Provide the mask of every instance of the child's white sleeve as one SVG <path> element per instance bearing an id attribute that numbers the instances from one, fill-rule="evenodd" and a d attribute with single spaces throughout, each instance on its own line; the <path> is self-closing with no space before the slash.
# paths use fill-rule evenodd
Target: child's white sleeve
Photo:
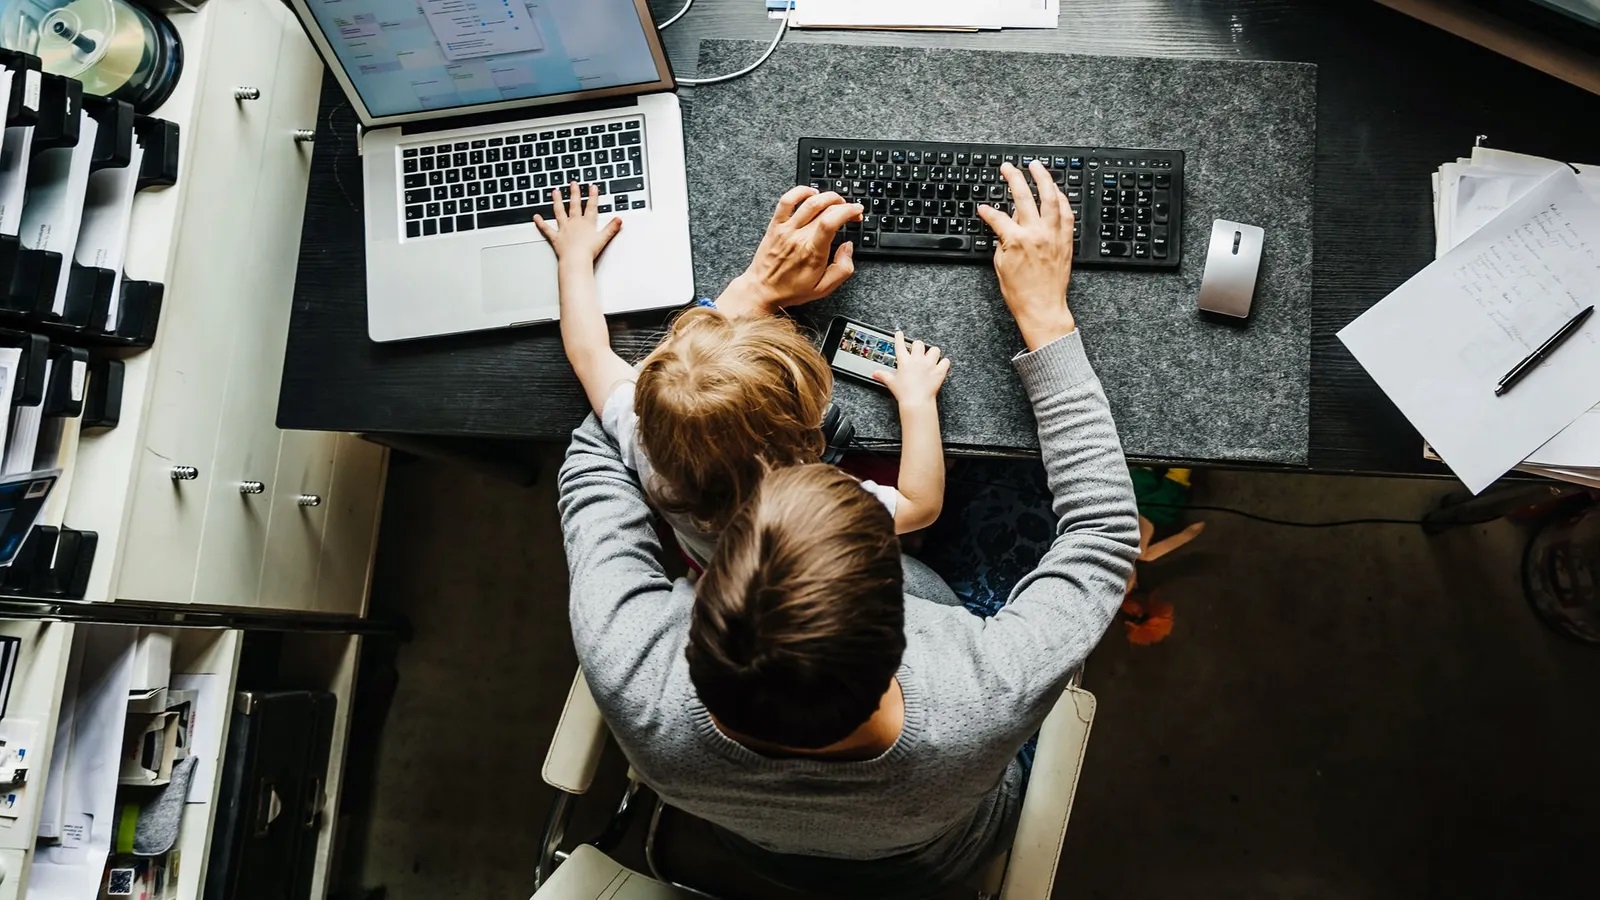
<path id="1" fill-rule="evenodd" d="M 862 480 L 861 486 L 880 500 L 886 508 L 892 517 L 896 515 L 899 502 L 903 495 L 894 487 L 880 485 L 870 480 Z"/>
<path id="2" fill-rule="evenodd" d="M 649 473 L 650 467 L 639 438 L 638 419 L 635 409 L 635 384 L 631 382 L 620 382 L 607 398 L 600 417 L 603 430 L 618 445 L 623 464 L 629 469 L 639 474 L 642 482 Z"/>

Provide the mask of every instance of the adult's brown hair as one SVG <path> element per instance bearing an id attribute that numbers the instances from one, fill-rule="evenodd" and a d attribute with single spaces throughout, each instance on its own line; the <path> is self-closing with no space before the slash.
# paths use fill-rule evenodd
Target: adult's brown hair
<path id="1" fill-rule="evenodd" d="M 727 525 L 697 589 L 687 652 L 690 676 L 701 701 L 722 726 L 743 736 L 789 748 L 815 750 L 841 741 L 873 717 L 898 668 L 905 648 L 903 576 L 892 516 L 858 481 L 832 466 L 812 464 L 772 472 Z"/>
<path id="2" fill-rule="evenodd" d="M 826 446 L 820 427 L 832 388 L 831 371 L 818 350 L 790 319 L 778 316 L 730 317 L 710 308 L 694 308 L 677 317 L 667 338 L 646 358 L 637 377 L 635 405 L 641 438 L 655 471 L 657 483 L 648 486 L 658 507 L 669 512 L 689 515 L 702 530 L 719 531 L 771 469 L 817 462 Z"/>

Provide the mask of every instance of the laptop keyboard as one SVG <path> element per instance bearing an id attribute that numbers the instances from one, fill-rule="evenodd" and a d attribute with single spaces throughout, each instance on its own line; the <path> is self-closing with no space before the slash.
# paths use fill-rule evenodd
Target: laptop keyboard
<path id="1" fill-rule="evenodd" d="M 550 189 L 574 183 L 600 186 L 599 213 L 646 210 L 650 204 L 644 161 L 643 117 L 633 117 L 486 136 L 450 142 L 408 145 L 397 148 L 402 171 L 401 233 L 405 239 L 417 239 L 532 222 L 535 213 L 551 219 Z"/>

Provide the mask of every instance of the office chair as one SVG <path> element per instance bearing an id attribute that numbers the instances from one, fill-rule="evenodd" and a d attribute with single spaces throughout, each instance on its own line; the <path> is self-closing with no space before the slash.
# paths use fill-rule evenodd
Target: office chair
<path id="1" fill-rule="evenodd" d="M 574 680 L 542 770 L 543 779 L 559 792 L 549 812 L 535 879 L 535 900 L 718 900 L 713 895 L 662 876 L 656 856 L 657 832 L 665 806 L 656 799 L 646 840 L 645 855 L 652 877 L 631 870 L 607 856 L 605 851 L 622 837 L 630 818 L 638 813 L 644 788 L 632 773 L 616 814 L 600 838 L 565 852 L 560 849 L 576 797 L 587 792 L 593 782 L 608 730 L 580 672 Z M 1049 900 L 1052 889 L 1096 705 L 1095 696 L 1079 687 L 1076 676 L 1044 721 L 1015 837 L 1009 849 L 973 878 L 973 895 L 981 900 Z"/>

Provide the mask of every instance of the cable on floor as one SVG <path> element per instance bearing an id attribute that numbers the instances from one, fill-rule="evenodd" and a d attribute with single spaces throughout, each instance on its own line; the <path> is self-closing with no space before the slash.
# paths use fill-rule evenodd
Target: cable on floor
<path id="1" fill-rule="evenodd" d="M 1277 526 L 1315 529 L 1367 525 L 1399 525 L 1422 526 L 1431 523 L 1418 519 L 1407 519 L 1372 517 L 1315 522 L 1281 519 L 1223 506 L 1190 504 L 1173 504 L 1154 502 L 1143 502 L 1138 505 L 1147 508 L 1166 509 L 1223 513 Z M 949 478 L 950 481 L 976 486 L 997 488 L 1023 494 L 1049 499 L 1048 493 L 1006 484 L 973 479 Z M 1501 515 L 1472 521 L 1447 523 L 1453 527 L 1481 525 L 1500 520 Z"/>

